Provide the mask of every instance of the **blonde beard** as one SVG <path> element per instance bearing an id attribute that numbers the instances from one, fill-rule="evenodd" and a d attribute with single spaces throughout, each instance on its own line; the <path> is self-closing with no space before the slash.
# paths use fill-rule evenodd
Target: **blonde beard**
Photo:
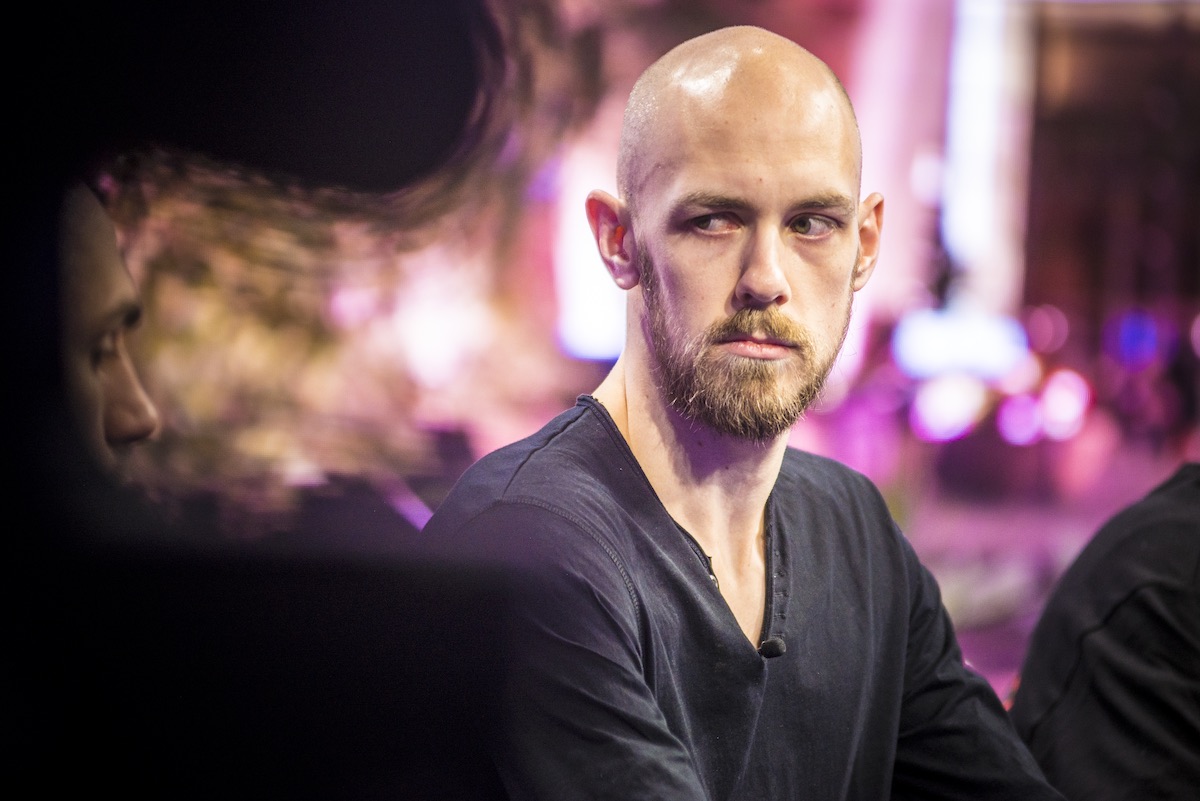
<path id="1" fill-rule="evenodd" d="M 683 417 L 723 434 L 758 442 L 769 442 L 790 429 L 820 394 L 848 332 L 853 293 L 849 286 L 845 317 L 836 346 L 828 354 L 818 355 L 811 337 L 804 328 L 785 318 L 777 309 L 744 309 L 684 342 L 681 347 L 659 298 L 657 276 L 644 249 L 639 248 L 641 274 L 655 379 L 667 402 Z M 800 365 L 728 357 L 715 350 L 715 344 L 735 333 L 757 332 L 794 344 Z"/>

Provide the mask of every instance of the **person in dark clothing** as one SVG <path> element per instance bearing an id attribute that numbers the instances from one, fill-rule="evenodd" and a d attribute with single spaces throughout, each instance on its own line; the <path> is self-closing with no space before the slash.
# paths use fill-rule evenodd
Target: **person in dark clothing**
<path id="1" fill-rule="evenodd" d="M 535 434 L 486 456 L 465 473 L 423 530 L 430 549 L 501 568 L 526 590 L 506 620 L 507 682 L 491 740 L 496 765 L 511 797 L 521 799 L 964 799 L 1059 799 L 1016 734 L 989 683 L 965 666 L 935 581 L 898 529 L 870 480 L 834 461 L 788 448 L 788 431 L 819 391 L 842 345 L 854 293 L 866 285 L 879 253 L 883 200 L 877 193 L 860 200 L 861 141 L 846 92 L 826 65 L 794 43 L 759 28 L 738 26 L 701 35 L 668 52 L 639 78 L 627 103 L 618 159 L 618 197 L 595 190 L 585 205 L 602 261 L 628 299 L 625 349 L 601 385 Z"/>
<path id="2" fill-rule="evenodd" d="M 1116 514 L 1099 528 L 1058 581 L 1041 614 L 1030 641 L 1010 707 L 1011 718 L 1051 783 L 1069 799 L 1129 800 L 1194 798 L 1200 785 L 1200 462 L 1189 460 L 1143 498 Z"/>

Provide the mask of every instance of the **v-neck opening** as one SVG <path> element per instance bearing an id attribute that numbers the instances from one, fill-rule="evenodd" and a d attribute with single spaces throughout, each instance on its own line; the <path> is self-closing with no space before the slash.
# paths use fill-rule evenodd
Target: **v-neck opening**
<path id="1" fill-rule="evenodd" d="M 764 512 L 764 539 L 763 550 L 764 570 L 763 605 L 759 639 L 757 644 L 747 637 L 731 607 L 721 591 L 711 567 L 711 559 L 696 539 L 668 511 L 606 407 L 591 395 L 583 394 L 577 397 L 577 402 L 587 406 L 597 417 L 626 460 L 655 500 L 663 514 L 683 537 L 684 542 L 694 553 L 701 568 L 709 579 L 713 591 L 719 596 L 732 624 L 742 634 L 742 639 L 757 655 L 764 641 L 780 636 L 774 625 L 778 581 L 783 578 L 776 576 L 778 558 L 774 519 L 774 486 L 768 497 Z"/>

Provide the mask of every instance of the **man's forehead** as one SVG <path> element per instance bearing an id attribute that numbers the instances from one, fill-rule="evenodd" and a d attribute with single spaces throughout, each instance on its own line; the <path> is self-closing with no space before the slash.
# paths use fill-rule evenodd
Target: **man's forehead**
<path id="1" fill-rule="evenodd" d="M 779 49 L 750 49 L 676 59 L 669 70 L 659 70 L 651 84 L 657 88 L 653 102 L 644 102 L 646 86 L 630 104 L 643 103 L 623 144 L 628 191 L 637 195 L 657 176 L 713 161 L 722 162 L 757 153 L 781 162 L 804 162 L 825 169 L 846 169 L 856 195 L 861 157 L 856 123 L 846 95 L 828 68 L 805 51 L 784 49 L 780 59 L 768 58 Z"/>
<path id="2" fill-rule="evenodd" d="M 60 249 L 59 253 L 66 321 L 88 330 L 108 328 L 137 313 L 138 296 L 131 277 L 119 253 L 114 226 L 98 199 L 85 188 L 77 188 L 68 193 L 64 201 Z"/>
<path id="3" fill-rule="evenodd" d="M 702 134 L 712 131 L 740 131 L 756 125 L 758 135 L 762 137 L 813 134 L 828 138 L 855 136 L 855 124 L 848 100 L 832 76 L 810 70 L 804 76 L 778 69 L 776 65 L 736 69 L 731 64 L 709 69 L 680 70 L 680 78 L 665 88 L 656 107 L 657 124 L 652 130 L 672 134 L 696 132 Z"/>
<path id="4" fill-rule="evenodd" d="M 671 195 L 702 194 L 760 197 L 765 193 L 789 196 L 787 202 L 799 203 L 812 196 L 858 196 L 859 160 L 856 137 L 840 117 L 788 115 L 770 111 L 761 114 L 711 115 L 704 119 L 684 116 L 666 120 L 652 136 L 648 136 L 639 155 L 641 172 L 640 191 Z"/>

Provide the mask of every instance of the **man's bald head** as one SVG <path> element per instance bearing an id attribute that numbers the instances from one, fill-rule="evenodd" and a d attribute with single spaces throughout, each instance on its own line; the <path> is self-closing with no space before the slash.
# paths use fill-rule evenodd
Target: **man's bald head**
<path id="1" fill-rule="evenodd" d="M 619 145 L 617 183 L 618 193 L 628 203 L 636 207 L 636 198 L 647 176 L 670 147 L 671 132 L 681 126 L 704 126 L 716 117 L 752 113 L 754 108 L 783 103 L 790 107 L 812 104 L 840 106 L 854 140 L 853 147 L 861 162 L 861 145 L 850 99 L 837 77 L 825 63 L 793 41 L 755 26 L 732 26 L 698 36 L 675 47 L 648 68 L 635 83 L 627 103 Z"/>

